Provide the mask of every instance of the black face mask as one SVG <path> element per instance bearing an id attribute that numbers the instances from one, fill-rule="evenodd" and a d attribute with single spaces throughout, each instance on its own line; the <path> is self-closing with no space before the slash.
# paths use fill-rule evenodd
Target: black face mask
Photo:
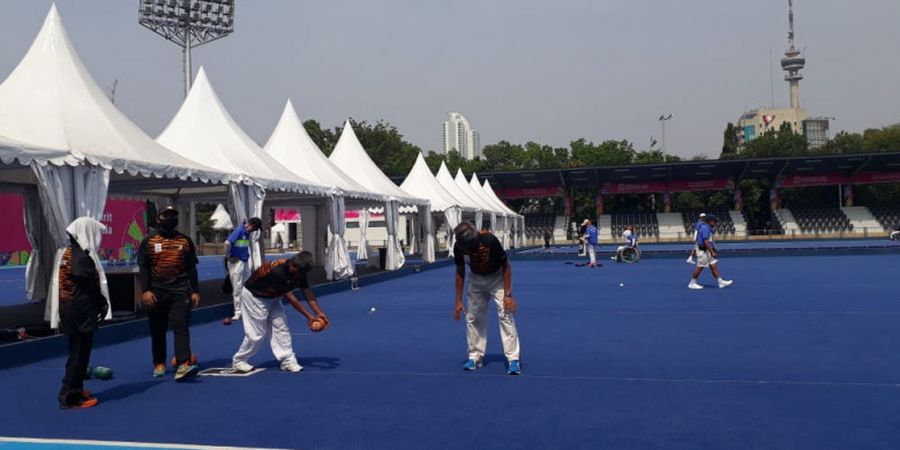
<path id="1" fill-rule="evenodd" d="M 161 217 L 158 221 L 159 229 L 166 231 L 174 231 L 178 225 L 178 217 Z"/>

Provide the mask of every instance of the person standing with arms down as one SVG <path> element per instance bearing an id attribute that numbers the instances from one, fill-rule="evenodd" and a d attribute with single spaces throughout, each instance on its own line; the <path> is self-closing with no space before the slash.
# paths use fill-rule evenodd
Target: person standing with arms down
<path id="1" fill-rule="evenodd" d="M 583 236 L 584 242 L 589 259 L 589 267 L 593 268 L 597 266 L 596 257 L 596 246 L 598 243 L 598 231 L 597 227 L 593 225 L 589 219 L 585 219 L 583 222 L 584 232 Z"/>
<path id="2" fill-rule="evenodd" d="M 233 305 L 234 313 L 230 320 L 226 319 L 225 324 L 229 324 L 233 321 L 241 320 L 241 293 L 244 283 L 250 276 L 250 254 L 251 234 L 263 228 L 261 218 L 254 217 L 234 229 L 225 242 L 225 251 L 227 259 L 227 267 L 232 287 Z"/>
<path id="3" fill-rule="evenodd" d="M 99 260 L 97 256 L 102 232 L 107 227 L 93 218 L 81 217 L 72 222 L 66 229 L 70 238 L 70 246 L 65 249 L 59 268 L 59 308 L 62 330 L 68 337 L 68 347 L 69 351 L 64 379 L 58 395 L 59 407 L 63 409 L 93 407 L 99 401 L 85 390 L 83 384 L 89 364 L 94 335 L 98 327 L 98 322 L 106 317 L 109 310 L 108 293 L 100 276 Z"/>
<path id="4" fill-rule="evenodd" d="M 511 282 L 511 268 L 506 253 L 498 239 L 488 231 L 477 232 L 469 222 L 463 222 L 454 229 L 457 241 L 454 247 L 456 269 L 454 319 L 458 321 L 465 312 L 467 329 L 468 359 L 464 365 L 464 370 L 473 371 L 482 365 L 487 345 L 487 314 L 488 304 L 492 299 L 496 306 L 499 320 L 501 339 L 507 361 L 507 375 L 521 375 L 519 338 L 514 317 L 517 305 L 512 295 Z M 463 304 L 463 290 L 465 286 L 466 262 L 470 269 L 470 277 L 466 293 L 468 308 Z"/>
<path id="5" fill-rule="evenodd" d="M 726 288 L 732 284 L 733 280 L 723 280 L 717 266 L 717 251 L 712 240 L 712 229 L 715 227 L 717 220 L 716 216 L 710 214 L 698 225 L 696 241 L 696 252 L 697 262 L 688 286 L 691 289 L 703 289 L 704 287 L 698 283 L 698 279 L 704 268 L 709 267 L 711 272 L 716 279 L 719 288 Z"/>
<path id="6" fill-rule="evenodd" d="M 198 262 L 194 245 L 190 238 L 177 231 L 179 212 L 170 206 L 158 214 L 158 229 L 151 231 L 141 243 L 139 250 L 140 283 L 143 291 L 142 304 L 148 312 L 152 345 L 153 377 L 163 377 L 166 370 L 166 333 L 170 324 L 173 330 L 176 367 L 175 381 L 181 381 L 198 371 L 191 351 L 189 330 L 191 310 L 197 307 L 200 301 L 199 284 L 196 266 Z"/>

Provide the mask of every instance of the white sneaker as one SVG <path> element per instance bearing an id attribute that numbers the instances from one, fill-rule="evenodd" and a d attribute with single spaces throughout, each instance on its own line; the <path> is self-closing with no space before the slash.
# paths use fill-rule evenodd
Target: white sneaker
<path id="1" fill-rule="evenodd" d="M 233 321 L 240 321 L 242 317 L 240 313 L 236 313 L 231 319 Z"/>
<path id="2" fill-rule="evenodd" d="M 281 370 L 294 373 L 301 372 L 303 368 L 293 357 L 282 362 L 280 366 Z"/>
<path id="3" fill-rule="evenodd" d="M 718 286 L 721 290 L 721 288 L 725 288 L 729 286 L 733 283 L 733 280 L 729 280 L 719 279 L 718 282 Z"/>
<path id="4" fill-rule="evenodd" d="M 692 279 L 688 285 L 689 289 L 696 289 L 694 290 L 704 289 L 704 287 L 698 283 L 697 282 L 696 280 Z"/>
<path id="5" fill-rule="evenodd" d="M 250 372 L 255 368 L 247 362 L 240 361 L 238 362 L 234 362 L 232 368 L 235 372 L 244 373 Z"/>

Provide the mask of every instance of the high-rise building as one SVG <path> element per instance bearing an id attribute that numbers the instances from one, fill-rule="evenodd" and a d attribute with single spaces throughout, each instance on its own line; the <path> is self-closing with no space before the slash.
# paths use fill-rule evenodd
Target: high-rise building
<path id="1" fill-rule="evenodd" d="M 443 148 L 444 154 L 449 154 L 450 150 L 455 150 L 465 159 L 470 160 L 481 156 L 481 151 L 480 140 L 478 132 L 472 128 L 469 122 L 462 114 L 454 112 L 449 112 L 449 119 L 443 123 Z"/>

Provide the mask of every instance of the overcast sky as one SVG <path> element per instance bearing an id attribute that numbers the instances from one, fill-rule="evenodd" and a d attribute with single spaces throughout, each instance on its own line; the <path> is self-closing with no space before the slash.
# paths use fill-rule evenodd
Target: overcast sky
<path id="1" fill-rule="evenodd" d="M 407 139 L 427 150 L 440 150 L 441 124 L 449 110 L 463 113 L 480 133 L 483 146 L 503 139 L 516 143 L 531 141 L 561 146 L 581 136 L 590 140 L 627 139 L 647 149 L 650 136 L 660 136 L 658 117 L 663 113 L 675 114 L 666 131 L 668 151 L 684 156 L 719 154 L 723 127 L 747 109 L 771 104 L 770 49 L 773 57 L 776 106 L 788 103 L 787 85 L 777 63 L 786 48 L 787 0 L 738 1 L 734 0 L 454 0 L 237 0 L 236 33 L 194 51 L 194 70 L 203 65 L 227 108 L 253 139 L 265 143 L 287 98 L 292 97 L 302 119 L 314 118 L 331 128 L 347 117 L 371 121 L 383 119 L 397 126 Z M 836 117 L 833 128 L 853 131 L 900 122 L 900 0 L 796 0 L 797 39 L 809 59 L 801 87 L 801 103 L 813 115 Z M 110 86 L 118 78 L 117 105 L 154 138 L 164 128 L 183 100 L 180 50 L 137 24 L 138 0 L 58 0 L 62 18 L 85 64 L 101 86 Z M 44 0 L 0 0 L 0 77 L 5 78 L 27 50 L 51 4 Z"/>

